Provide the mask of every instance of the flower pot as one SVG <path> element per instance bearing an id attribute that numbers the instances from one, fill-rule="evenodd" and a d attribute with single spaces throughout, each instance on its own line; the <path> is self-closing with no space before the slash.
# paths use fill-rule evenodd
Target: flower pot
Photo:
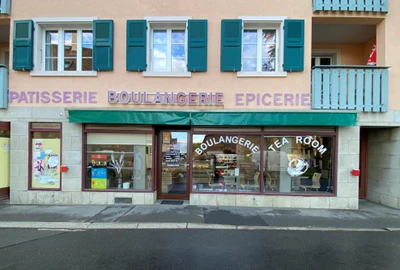
<path id="1" fill-rule="evenodd" d="M 130 182 L 124 182 L 123 185 L 123 189 L 129 189 L 130 187 Z"/>

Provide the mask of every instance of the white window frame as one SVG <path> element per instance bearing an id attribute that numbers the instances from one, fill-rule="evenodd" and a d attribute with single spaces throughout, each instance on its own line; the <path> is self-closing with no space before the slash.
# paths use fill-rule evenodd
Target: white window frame
<path id="1" fill-rule="evenodd" d="M 93 20 L 97 20 L 97 17 L 69 17 L 67 18 L 34 18 L 33 20 L 35 29 L 33 39 L 34 37 L 34 53 L 33 57 L 34 63 L 34 68 L 30 73 L 31 76 L 97 76 L 97 71 L 64 71 L 64 61 L 58 61 L 58 69 L 61 71 L 45 71 L 45 49 L 46 31 L 59 31 L 59 45 L 64 45 L 64 30 L 77 30 L 78 34 L 78 44 L 80 44 L 81 38 L 80 33 L 85 30 L 89 30 L 93 31 Z M 57 57 L 60 58 L 60 57 L 64 58 L 64 46 L 58 46 L 58 52 Z M 77 54 L 78 68 L 82 60 L 82 53 L 81 49 L 78 49 Z"/>
<path id="2" fill-rule="evenodd" d="M 187 71 L 188 55 L 188 20 L 193 18 L 189 16 L 184 16 L 160 17 L 156 17 L 143 17 L 147 22 L 147 43 L 146 54 L 147 66 L 146 71 L 142 72 L 144 77 L 191 77 L 191 72 Z M 172 30 L 185 30 L 185 72 L 159 71 L 153 71 L 152 51 L 153 45 L 153 30 L 167 30 L 167 67 L 171 67 L 172 58 L 171 57 L 171 36 Z"/>
<path id="3" fill-rule="evenodd" d="M 341 65 L 341 50 L 339 49 L 313 49 L 312 52 L 312 58 L 317 58 L 331 57 L 332 59 L 332 65 Z"/>
<path id="4" fill-rule="evenodd" d="M 237 18 L 242 20 L 242 36 L 245 29 L 256 29 L 255 27 L 246 27 L 246 23 L 247 25 L 251 24 L 252 26 L 257 25 L 257 50 L 261 53 L 262 39 L 261 31 L 264 29 L 271 30 L 276 30 L 276 70 L 272 72 L 270 71 L 259 71 L 253 72 L 241 71 L 237 72 L 237 77 L 287 77 L 287 72 L 283 71 L 283 59 L 284 29 L 284 21 L 288 17 L 280 16 L 240 16 Z M 241 51 L 242 49 L 241 63 L 243 68 L 243 55 L 244 41 L 242 37 Z M 261 57 L 257 57 L 257 68 L 259 64 L 261 68 Z"/>

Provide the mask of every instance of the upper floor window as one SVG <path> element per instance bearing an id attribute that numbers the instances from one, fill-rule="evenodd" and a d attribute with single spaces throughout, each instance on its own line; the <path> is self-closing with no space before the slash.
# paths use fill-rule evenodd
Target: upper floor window
<path id="1" fill-rule="evenodd" d="M 236 71 L 238 76 L 286 76 L 286 71 L 304 71 L 304 20 L 289 20 L 284 17 L 251 17 L 239 17 L 239 19 L 225 19 L 221 21 L 221 71 Z"/>
<path id="2" fill-rule="evenodd" d="M 151 71 L 158 72 L 187 72 L 187 63 L 186 59 L 187 49 L 187 40 L 185 28 L 185 23 L 179 27 L 174 28 L 164 29 L 156 27 L 151 30 L 151 42 L 152 40 L 150 57 L 151 67 Z"/>
<path id="3" fill-rule="evenodd" d="M 97 20 L 93 18 L 39 18 L 32 20 L 18 20 L 14 21 L 13 45 L 13 70 L 22 71 L 31 71 L 31 76 L 95 76 L 98 71 L 104 71 L 113 70 L 113 20 Z"/>
<path id="4" fill-rule="evenodd" d="M 92 71 L 93 47 L 93 34 L 91 29 L 79 29 L 71 30 L 67 29 L 45 30 L 43 33 L 45 41 L 42 50 L 44 51 L 42 63 L 45 64 L 41 67 L 46 71 Z"/>
<path id="5" fill-rule="evenodd" d="M 250 27 L 244 29 L 243 34 L 243 52 L 242 67 L 244 72 L 274 72 L 279 70 L 278 62 L 281 62 L 279 55 L 277 54 L 278 50 L 277 41 L 278 39 L 277 34 L 278 30 L 275 28 L 256 28 Z"/>
<path id="6" fill-rule="evenodd" d="M 207 31 L 208 27 L 207 20 L 193 20 L 189 17 L 148 17 L 144 20 L 127 20 L 127 56 L 126 69 L 129 71 L 144 71 L 143 76 L 173 76 L 190 77 L 192 72 L 207 70 Z"/>

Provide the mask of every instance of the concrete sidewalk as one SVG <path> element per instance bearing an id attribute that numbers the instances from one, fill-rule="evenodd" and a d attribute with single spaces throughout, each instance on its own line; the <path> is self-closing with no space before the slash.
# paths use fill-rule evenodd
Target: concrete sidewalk
<path id="1" fill-rule="evenodd" d="M 79 205 L 57 206 L 35 205 L 0 205 L 0 228 L 25 228 L 48 229 L 153 229 L 157 228 L 164 229 L 248 229 L 281 230 L 339 230 L 362 231 L 400 231 L 400 210 L 387 207 L 366 201 L 360 201 L 359 210 L 336 210 L 252 208 L 246 207 L 224 207 L 177 205 L 166 205 L 157 203 L 153 205 Z"/>

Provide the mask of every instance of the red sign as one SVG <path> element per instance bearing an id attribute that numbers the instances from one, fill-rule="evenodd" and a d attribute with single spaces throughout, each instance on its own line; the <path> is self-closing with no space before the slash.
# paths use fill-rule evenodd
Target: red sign
<path id="1" fill-rule="evenodd" d="M 107 155 L 91 155 L 91 158 L 94 159 L 106 159 L 107 157 Z"/>

